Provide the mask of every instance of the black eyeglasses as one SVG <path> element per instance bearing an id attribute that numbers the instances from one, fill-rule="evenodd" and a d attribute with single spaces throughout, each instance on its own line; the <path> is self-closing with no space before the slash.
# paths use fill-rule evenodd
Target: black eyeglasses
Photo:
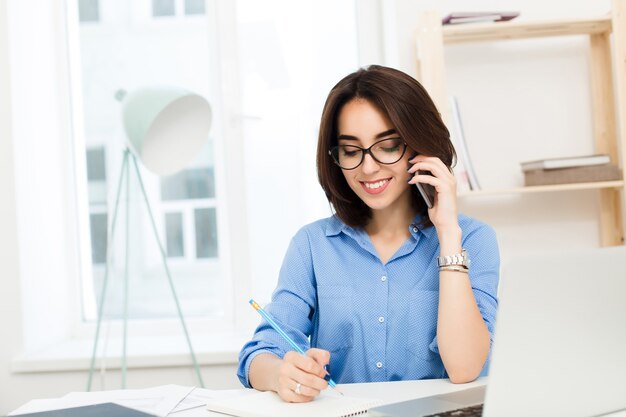
<path id="1" fill-rule="evenodd" d="M 356 168 L 362 164 L 367 153 L 376 161 L 381 164 L 389 165 L 398 162 L 406 152 L 407 146 L 399 137 L 381 140 L 373 144 L 368 148 L 364 148 L 354 145 L 339 145 L 332 148 L 328 152 L 337 166 L 345 170 L 351 170 Z"/>

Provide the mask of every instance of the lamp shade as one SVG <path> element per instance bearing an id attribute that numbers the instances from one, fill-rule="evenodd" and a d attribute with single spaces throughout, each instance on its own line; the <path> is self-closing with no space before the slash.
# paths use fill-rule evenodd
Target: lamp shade
<path id="1" fill-rule="evenodd" d="M 185 168 L 199 152 L 208 138 L 212 115 L 209 103 L 201 96 L 181 88 L 169 87 L 149 87 L 135 90 L 128 94 L 124 90 L 117 91 L 116 96 L 122 103 L 123 124 L 132 149 L 147 168 L 158 175 L 170 175 Z"/>

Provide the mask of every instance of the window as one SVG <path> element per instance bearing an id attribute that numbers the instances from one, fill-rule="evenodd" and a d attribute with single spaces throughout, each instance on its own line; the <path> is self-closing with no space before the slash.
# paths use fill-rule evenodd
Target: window
<path id="1" fill-rule="evenodd" d="M 166 212 L 166 238 L 168 242 L 168 256 L 173 257 L 193 259 L 195 252 L 195 259 L 210 258 L 217 258 L 218 235 L 217 230 L 214 168 L 210 167 L 189 169 L 171 176 L 165 177 L 161 180 L 161 194 L 162 204 Z M 184 246 L 189 248 L 185 256 Z M 214 250 L 207 250 L 210 245 Z M 172 244 L 170 252 L 170 243 Z"/>
<path id="2" fill-rule="evenodd" d="M 87 156 L 86 161 L 88 185 L 89 211 L 91 243 L 91 256 L 93 264 L 102 264 L 106 262 L 108 238 L 108 220 L 106 200 L 107 184 L 106 180 L 105 151 L 103 147 L 95 147 L 97 148 L 87 149 Z"/>
<path id="3" fill-rule="evenodd" d="M 78 7 L 79 5 L 79 19 L 81 23 L 90 22 L 98 22 L 100 19 L 99 0 L 79 0 Z"/>
<path id="4" fill-rule="evenodd" d="M 111 252 L 104 312 L 111 317 L 119 317 L 122 304 L 125 269 L 129 269 L 129 305 L 136 318 L 177 318 L 159 248 L 133 165 L 130 165 L 128 178 L 120 183 L 121 167 L 126 141 L 121 115 L 122 104 L 115 99 L 115 91 L 162 85 L 184 88 L 204 96 L 215 108 L 217 96 L 213 90 L 217 76 L 212 67 L 209 20 L 197 21 L 191 27 L 182 22 L 148 26 L 140 24 L 136 9 L 122 2 L 107 3 L 109 21 L 96 27 L 79 27 L 81 85 L 74 84 L 82 99 L 84 145 L 77 141 L 77 145 L 85 148 L 89 201 L 80 203 L 88 207 L 90 226 L 87 234 L 92 244 L 83 250 L 91 250 L 92 274 L 83 278 L 91 281 L 83 285 L 94 289 L 83 302 L 86 321 L 95 319 L 95 309 L 86 307 L 98 305 L 106 272 L 107 244 Z M 230 309 L 230 299 L 213 297 L 229 279 L 224 272 L 221 243 L 223 230 L 219 227 L 221 212 L 216 194 L 219 184 L 215 174 L 214 153 L 215 141 L 220 141 L 219 125 L 214 124 L 204 148 L 188 168 L 174 175 L 161 178 L 142 168 L 141 175 L 156 224 L 160 243 L 164 246 L 177 295 L 185 313 L 189 316 L 212 318 L 223 317 Z M 171 16 L 181 9 L 182 3 L 171 0 L 151 0 L 153 16 Z M 194 2 L 186 2 L 186 11 L 198 14 L 202 9 Z M 118 197 L 118 183 L 120 187 L 117 217 L 113 211 Z M 115 219 L 115 234 L 110 233 Z"/>
<path id="5" fill-rule="evenodd" d="M 173 213 L 165 213 L 166 229 L 167 255 L 169 257 L 184 257 L 184 241 L 183 220 L 182 213 L 178 212 Z"/>
<path id="6" fill-rule="evenodd" d="M 196 233 L 196 258 L 213 258 L 218 256 L 216 225 L 216 213 L 214 208 L 202 208 L 200 209 L 195 209 L 194 213 Z"/>
<path id="7" fill-rule="evenodd" d="M 197 15 L 204 15 L 206 12 L 206 0 L 151 0 L 152 16 L 156 18 L 165 17 L 177 17 Z"/>
<path id="8" fill-rule="evenodd" d="M 185 0 L 185 14 L 188 15 L 192 15 L 205 14 L 205 0 Z"/>
<path id="9" fill-rule="evenodd" d="M 157 228 L 196 350 L 210 352 L 216 340 L 233 340 L 227 349 L 237 349 L 258 321 L 241 295 L 267 300 L 275 283 L 284 252 L 294 231 L 308 221 L 328 215 L 329 210 L 316 179 L 314 158 L 317 126 L 325 94 L 339 78 L 357 67 L 353 0 L 304 2 L 207 0 L 204 15 L 192 19 L 193 2 L 175 1 L 176 13 L 186 19 L 153 18 L 151 0 L 127 2 L 98 2 L 98 25 L 80 19 L 80 0 L 66 0 L 69 20 L 60 19 L 59 9 L 51 3 L 34 15 L 28 2 L 15 1 L 11 10 L 10 42 L 16 58 L 11 60 L 13 98 L 14 154 L 17 189 L 30 191 L 16 194 L 19 228 L 20 272 L 24 290 L 20 297 L 24 316 L 24 355 L 14 369 L 40 370 L 42 358 L 54 360 L 56 369 L 80 369 L 91 354 L 97 308 L 107 257 L 112 259 L 105 317 L 114 319 L 122 316 L 125 248 L 130 248 L 129 343 L 136 334 L 161 336 L 168 342 L 159 344 L 162 354 L 186 353 L 173 303 L 148 215 L 134 176 L 129 177 L 128 200 L 122 187 L 116 232 L 110 234 L 126 138 L 121 123 L 121 103 L 115 99 L 115 91 L 159 84 L 178 85 L 207 97 L 213 109 L 213 125 L 204 149 L 187 169 L 169 177 L 158 177 L 140 167 Z M 121 328 L 114 320 L 106 324 L 112 339 L 120 336 Z M 130 226 L 129 245 L 124 244 L 126 219 Z M 163 365 L 162 356 L 153 358 L 154 365 Z M 302 15 L 315 20 L 302 23 Z M 57 362 L 61 356 L 72 360 Z"/>
<path id="10" fill-rule="evenodd" d="M 152 13 L 154 17 L 167 16 L 175 16 L 175 0 L 152 0 Z"/>

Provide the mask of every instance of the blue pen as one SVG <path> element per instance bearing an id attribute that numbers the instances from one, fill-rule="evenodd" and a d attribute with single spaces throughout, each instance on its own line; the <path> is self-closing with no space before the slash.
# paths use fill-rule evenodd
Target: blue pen
<path id="1" fill-rule="evenodd" d="M 252 298 L 249 302 L 254 309 L 258 311 L 261 316 L 299 353 L 304 355 L 305 353 L 280 327 L 273 319 L 269 314 L 262 309 L 258 303 L 257 304 Z M 342 395 L 344 394 L 337 390 L 336 383 L 331 379 L 328 373 L 324 379 L 327 381 L 329 386 L 335 389 L 339 393 Z"/>

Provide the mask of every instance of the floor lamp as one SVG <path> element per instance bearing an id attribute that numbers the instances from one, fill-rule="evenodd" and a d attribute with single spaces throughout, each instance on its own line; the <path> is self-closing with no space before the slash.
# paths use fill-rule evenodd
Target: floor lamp
<path id="1" fill-rule="evenodd" d="M 194 368 L 201 387 L 204 385 L 170 272 L 164 247 L 159 238 L 155 221 L 144 186 L 137 161 L 138 158 L 147 169 L 160 176 L 172 174 L 185 168 L 199 152 L 207 140 L 211 121 L 211 109 L 209 103 L 202 97 L 184 89 L 169 87 L 153 87 L 136 90 L 129 94 L 122 90 L 116 92 L 116 98 L 121 102 L 124 128 L 128 139 L 128 143 L 123 153 L 123 160 L 118 183 L 108 243 L 107 256 L 98 312 L 97 323 L 87 387 L 87 391 L 91 390 L 96 355 L 101 327 L 108 281 L 112 242 L 114 241 L 121 191 L 125 184 L 127 203 L 128 201 L 130 176 L 135 174 L 146 206 L 155 239 L 158 245 L 164 268 L 191 356 Z M 122 389 L 126 384 L 126 356 L 128 305 L 128 268 L 129 204 L 126 203 L 127 211 L 125 226 L 126 238 L 124 278 L 123 342 L 121 371 L 122 375 Z"/>

